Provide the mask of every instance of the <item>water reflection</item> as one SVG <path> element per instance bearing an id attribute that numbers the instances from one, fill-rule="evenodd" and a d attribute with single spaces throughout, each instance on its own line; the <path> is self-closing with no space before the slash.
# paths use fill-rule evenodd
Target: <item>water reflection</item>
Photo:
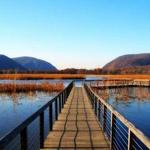
<path id="1" fill-rule="evenodd" d="M 150 88 L 146 87 L 122 87 L 124 88 L 120 88 L 104 89 L 98 90 L 94 89 L 96 93 L 110 104 L 118 111 L 130 121 L 145 134 L 149 137 L 150 137 L 150 116 L 149 118 L 150 112 Z"/>
<path id="2" fill-rule="evenodd" d="M 103 98 L 104 100 L 108 100 L 113 97 L 116 101 L 130 101 L 132 99 L 136 99 L 141 101 L 150 100 L 150 88 L 144 87 L 124 87 L 122 88 L 117 88 L 107 89 L 109 88 L 99 90 L 95 90 L 97 94 Z"/>
<path id="3" fill-rule="evenodd" d="M 36 84 L 45 82 L 52 83 L 58 83 L 63 82 L 65 87 L 73 80 L 68 80 L 70 79 L 66 80 L 68 79 L 61 80 L 63 79 L 43 79 L 41 80 L 14 80 L 16 81 L 12 80 L 0 80 L 0 83 L 4 83 L 2 84 L 9 83 L 14 83 L 14 82 L 18 84 L 23 84 L 32 83 Z"/>
<path id="4" fill-rule="evenodd" d="M 22 93 L 6 94 L 4 93 L 0 94 L 0 137 L 7 133 L 7 132 L 11 130 L 19 124 L 24 120 L 30 116 L 37 110 L 56 95 L 56 93 L 35 92 L 34 92 L 31 92 L 27 93 Z"/>

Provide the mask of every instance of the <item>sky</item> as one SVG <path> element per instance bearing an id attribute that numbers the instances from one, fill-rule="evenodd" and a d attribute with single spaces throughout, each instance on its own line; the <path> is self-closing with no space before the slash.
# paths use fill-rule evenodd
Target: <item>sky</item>
<path id="1" fill-rule="evenodd" d="M 85 68 L 90 69 L 104 66 L 108 62 L 121 55 L 127 54 L 146 53 L 150 52 L 150 0 L 23 0 L 0 0 L 0 53 L 10 57 L 27 56 L 37 57 L 38 58 L 43 59 L 51 63 L 60 69 L 73 67 L 76 68 Z"/>

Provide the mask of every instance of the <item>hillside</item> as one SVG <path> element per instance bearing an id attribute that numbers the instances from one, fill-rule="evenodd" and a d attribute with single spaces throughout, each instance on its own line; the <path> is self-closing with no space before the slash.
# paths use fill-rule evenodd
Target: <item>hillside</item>
<path id="1" fill-rule="evenodd" d="M 55 71 L 57 70 L 56 67 L 55 67 L 51 64 L 43 60 L 32 57 L 16 57 L 18 58 L 13 58 L 13 60 L 22 65 L 22 66 L 26 68 L 30 71 Z"/>
<path id="2" fill-rule="evenodd" d="M 15 61 L 8 57 L 4 55 L 0 55 L 0 70 L 3 71 L 8 71 L 12 70 L 21 71 L 26 71 L 26 69 Z"/>
<path id="3" fill-rule="evenodd" d="M 129 72 L 130 72 L 131 69 L 131 71 L 136 73 L 137 68 L 138 69 L 138 73 L 143 67 L 145 73 L 146 68 L 148 72 L 150 65 L 150 53 L 146 53 L 148 54 L 136 54 L 124 55 L 117 58 L 107 64 L 103 67 L 103 71 L 105 72 L 109 72 L 117 70 L 120 70 L 121 72 L 125 70 Z"/>

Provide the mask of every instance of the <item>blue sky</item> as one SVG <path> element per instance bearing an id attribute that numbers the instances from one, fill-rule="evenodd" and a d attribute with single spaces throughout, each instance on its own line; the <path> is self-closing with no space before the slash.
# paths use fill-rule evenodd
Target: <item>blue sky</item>
<path id="1" fill-rule="evenodd" d="M 9 57 L 26 56 L 32 56 L 46 60 L 52 63 L 59 68 L 73 67 L 80 68 L 90 68 L 101 67 L 114 58 L 124 54 L 139 53 L 146 53 L 150 52 L 150 0 L 23 0 L 0 0 L 0 53 L 8 55 Z"/>

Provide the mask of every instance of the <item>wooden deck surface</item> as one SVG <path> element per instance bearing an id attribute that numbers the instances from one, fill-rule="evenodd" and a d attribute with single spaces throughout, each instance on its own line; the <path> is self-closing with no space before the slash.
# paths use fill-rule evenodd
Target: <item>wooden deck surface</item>
<path id="1" fill-rule="evenodd" d="M 48 149 L 46 150 L 53 149 L 89 149 L 99 149 L 108 150 L 109 146 L 107 140 L 106 140 L 102 130 L 101 129 L 94 113 L 92 109 L 92 107 L 85 91 L 83 87 L 74 87 L 72 90 L 70 95 L 61 113 L 58 118 L 58 121 L 55 122 L 53 128 L 52 132 L 50 132 L 44 144 L 44 149 Z"/>

